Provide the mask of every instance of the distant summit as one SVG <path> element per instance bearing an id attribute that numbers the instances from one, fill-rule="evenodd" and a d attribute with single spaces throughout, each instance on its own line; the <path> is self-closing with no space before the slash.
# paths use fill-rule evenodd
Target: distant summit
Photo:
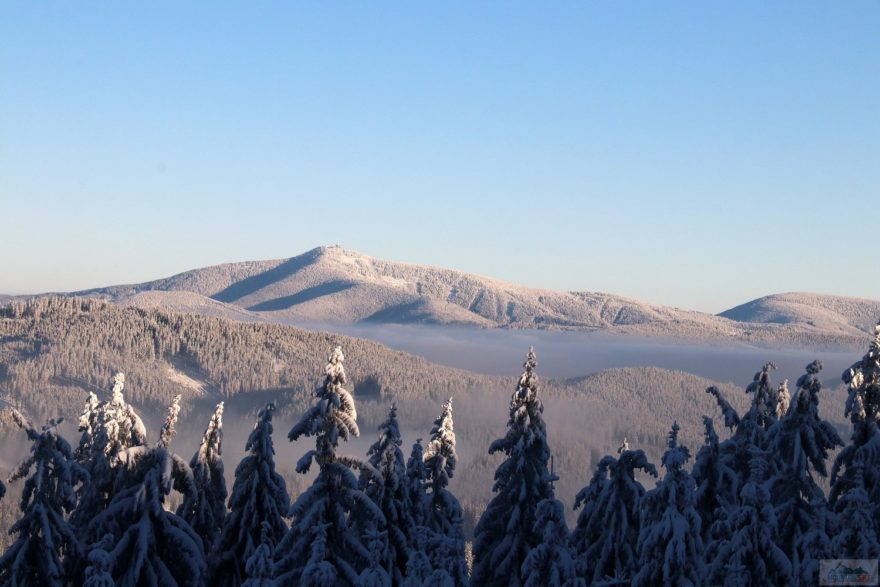
<path id="1" fill-rule="evenodd" d="M 852 327 L 869 333 L 880 317 L 880 301 L 859 298 L 806 293 L 791 293 L 777 294 L 759 298 L 723 312 L 719 316 L 742 322 L 810 325 L 824 330 L 846 332 Z"/>
<path id="2" fill-rule="evenodd" d="M 76 295 L 97 295 L 122 304 L 166 307 L 174 310 L 220 315 L 242 320 L 257 320 L 332 323 L 451 324 L 488 328 L 562 329 L 584 331 L 598 330 L 702 340 L 719 338 L 761 342 L 785 342 L 793 344 L 860 345 L 880 314 L 880 301 L 809 294 L 781 294 L 759 299 L 716 315 L 650 304 L 611 294 L 591 292 L 568 292 L 531 288 L 450 269 L 381 260 L 334 245 L 320 247 L 287 259 L 233 263 L 197 269 L 151 282 L 79 291 Z"/>

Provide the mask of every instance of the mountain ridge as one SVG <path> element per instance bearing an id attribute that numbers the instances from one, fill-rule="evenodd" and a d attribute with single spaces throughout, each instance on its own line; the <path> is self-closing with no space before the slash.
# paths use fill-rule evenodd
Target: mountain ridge
<path id="1" fill-rule="evenodd" d="M 803 323 L 826 328 L 848 325 L 869 333 L 880 317 L 880 301 L 848 296 L 832 296 L 807 292 L 786 292 L 760 297 L 718 314 L 723 317 L 738 321 L 757 323 L 776 323 L 780 324 Z"/>
<path id="2" fill-rule="evenodd" d="M 323 246 L 286 259 L 229 263 L 196 269 L 144 283 L 111 286 L 78 291 L 72 295 L 101 297 L 120 304 L 143 305 L 148 303 L 182 311 L 210 312 L 232 318 L 288 323 L 348 323 L 447 324 L 484 328 L 549 329 L 587 331 L 603 330 L 618 333 L 700 340 L 713 339 L 753 343 L 858 347 L 880 313 L 880 301 L 815 294 L 775 294 L 754 300 L 716 315 L 648 303 L 603 292 L 566 292 L 525 286 L 452 269 L 382 260 L 336 246 Z M 190 292 L 187 300 L 167 293 Z"/>

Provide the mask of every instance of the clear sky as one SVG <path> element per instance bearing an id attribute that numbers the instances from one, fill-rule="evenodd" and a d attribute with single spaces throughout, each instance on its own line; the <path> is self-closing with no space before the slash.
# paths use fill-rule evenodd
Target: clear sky
<path id="1" fill-rule="evenodd" d="M 376 257 L 451 267 L 533 286 L 610 292 L 658 303 L 716 312 L 758 296 L 783 291 L 809 291 L 880 298 L 878 243 L 880 194 L 880 1 L 819 2 L 478 2 L 2 2 L 0 16 L 0 293 L 28 293 L 143 281 L 214 263 L 295 256 L 318 245 L 335 243 Z"/>

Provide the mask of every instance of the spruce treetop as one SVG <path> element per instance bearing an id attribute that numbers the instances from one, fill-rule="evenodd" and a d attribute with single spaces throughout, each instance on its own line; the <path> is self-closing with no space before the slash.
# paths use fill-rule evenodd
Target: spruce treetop
<path id="1" fill-rule="evenodd" d="M 425 450 L 423 458 L 428 472 L 428 476 L 435 493 L 446 487 L 453 476 L 457 461 L 456 448 L 456 440 L 452 415 L 452 397 L 444 405 L 440 417 L 435 420 L 431 432 L 431 439 Z"/>
<path id="2" fill-rule="evenodd" d="M 850 441 L 838 454 L 831 472 L 831 490 L 828 500 L 837 513 L 843 514 L 843 496 L 861 486 L 867 493 L 871 502 L 880 503 L 880 430 L 877 425 L 880 420 L 880 323 L 878 323 L 867 353 L 842 374 L 842 378 L 849 390 L 845 411 L 845 415 L 850 417 L 852 428 Z M 874 509 L 873 520 L 875 533 L 880 535 L 880 511 Z"/>
<path id="3" fill-rule="evenodd" d="M 337 346 L 331 353 L 326 366 L 324 384 L 313 392 L 318 401 L 306 411 L 288 435 L 291 442 L 303 436 L 315 437 L 315 449 L 308 451 L 296 464 L 297 473 L 306 473 L 314 462 L 320 469 L 311 486 L 299 496 L 289 511 L 292 522 L 289 530 L 278 544 L 274 552 L 276 580 L 279 584 L 318 585 L 331 584 L 352 585 L 357 583 L 361 572 L 374 564 L 370 550 L 362 538 L 367 531 L 384 527 L 386 521 L 382 510 L 361 488 L 354 470 L 359 470 L 380 485 L 384 485 L 380 472 L 368 462 L 336 453 L 339 441 L 358 436 L 357 415 L 352 395 L 343 387 L 347 380 L 343 364 L 344 354 Z"/>
<path id="4" fill-rule="evenodd" d="M 90 521 L 90 534 L 100 536 L 112 533 L 115 546 L 108 553 L 113 575 L 119 585 L 199 584 L 203 581 L 206 567 L 203 541 L 185 520 L 167 509 L 167 500 L 173 488 L 182 493 L 185 499 L 191 497 L 195 492 L 192 472 L 184 459 L 169 450 L 168 445 L 173 435 L 179 409 L 178 398 L 170 406 L 159 442 L 152 448 L 143 445 L 130 447 L 116 454 L 117 475 L 114 492 L 108 506 Z"/>
<path id="5" fill-rule="evenodd" d="M 126 403 L 123 394 L 125 382 L 125 375 L 120 372 L 113 377 L 113 383 L 110 400 L 99 404 L 95 407 L 97 428 L 96 433 L 96 444 L 103 449 L 105 457 L 112 460 L 118 452 L 133 446 L 145 445 L 147 441 L 145 427 L 141 419 L 130 405 Z"/>
<path id="6" fill-rule="evenodd" d="M 88 481 L 88 473 L 75 459 L 71 447 L 57 432 L 57 427 L 63 419 L 51 420 L 38 431 L 18 410 L 12 409 L 12 418 L 32 443 L 30 455 L 19 464 L 9 478 L 10 483 L 26 477 L 20 503 L 22 516 L 8 531 L 18 537 L 0 559 L 0 585 L 42 585 L 62 587 L 72 578 L 83 557 L 81 542 L 64 515 L 72 511 L 76 503 L 75 485 Z"/>
<path id="7" fill-rule="evenodd" d="M 94 393 L 89 393 L 83 412 L 79 420 L 80 441 L 75 453 L 77 461 L 87 468 L 91 478 L 89 483 L 79 487 L 79 499 L 72 519 L 74 526 L 81 530 L 90 526 L 93 519 L 108 506 L 113 494 L 117 475 L 117 455 L 133 447 L 146 445 L 147 439 L 146 430 L 142 420 L 131 406 L 126 403 L 123 394 L 126 376 L 120 372 L 113 377 L 111 391 L 107 400 L 99 402 Z M 89 535 L 84 539 L 88 542 L 97 542 L 102 536 Z"/>
<path id="8" fill-rule="evenodd" d="M 822 363 L 817 360 L 806 366 L 805 373 L 797 381 L 797 388 L 789 409 L 786 414 L 770 431 L 770 446 L 777 458 L 781 458 L 783 466 L 793 471 L 799 481 L 811 479 L 810 467 L 823 477 L 827 476 L 826 462 L 829 452 L 844 444 L 833 425 L 820 419 L 818 410 L 819 396 L 822 385 L 818 375 L 822 368 Z M 822 492 L 817 485 L 809 493 Z M 785 483 L 791 481 L 786 478 Z"/>
<path id="9" fill-rule="evenodd" d="M 521 375 L 516 388 L 511 397 L 509 408 L 508 430 L 506 436 L 493 442 L 490 446 L 489 453 L 493 454 L 500 451 L 510 456 L 514 450 L 527 451 L 534 445 L 539 451 L 538 459 L 549 460 L 549 450 L 546 446 L 546 427 L 542 418 L 543 406 L 538 397 L 538 379 L 534 371 L 537 366 L 536 356 L 532 347 L 530 347 L 524 365 L 524 371 Z"/>
<path id="10" fill-rule="evenodd" d="M 740 425 L 740 418 L 735 408 L 724 398 L 719 389 L 715 386 L 710 386 L 704 391 L 715 397 L 717 403 L 723 414 L 725 426 L 732 431 Z"/>
<path id="11" fill-rule="evenodd" d="M 614 578 L 628 583 L 635 573 L 637 560 L 636 549 L 639 532 L 641 502 L 646 490 L 634 476 L 637 469 L 656 478 L 658 474 L 654 465 L 650 463 L 643 450 L 625 450 L 616 458 L 608 455 L 600 461 L 589 484 L 578 493 L 574 509 L 582 508 L 575 528 L 571 536 L 571 545 L 574 550 L 579 574 L 592 583 Z"/>
<path id="12" fill-rule="evenodd" d="M 83 438 L 89 438 L 93 435 L 98 424 L 96 416 L 98 407 L 100 403 L 97 396 L 89 390 L 87 400 L 79 420 L 78 431 L 83 432 Z"/>
<path id="13" fill-rule="evenodd" d="M 173 398 L 172 402 L 169 406 L 167 415 L 160 432 L 160 436 L 157 445 L 158 447 L 166 449 L 168 448 L 172 439 L 176 433 L 175 426 L 179 415 L 181 395 L 179 394 Z"/>
<path id="14" fill-rule="evenodd" d="M 662 457 L 661 464 L 669 471 L 680 471 L 690 458 L 690 454 L 689 450 L 686 446 L 678 444 L 678 434 L 681 428 L 675 421 L 668 435 L 667 450 Z"/>
<path id="15" fill-rule="evenodd" d="M 110 402 L 117 405 L 124 405 L 123 391 L 125 383 L 125 376 L 123 372 L 119 372 L 114 375 Z"/>
<path id="16" fill-rule="evenodd" d="M 474 531 L 472 583 L 489 586 L 522 585 L 531 577 L 533 583 L 547 579 L 556 567 L 545 561 L 539 563 L 537 551 L 542 545 L 545 526 L 538 523 L 538 505 L 546 500 L 553 500 L 553 482 L 557 478 L 549 472 L 550 451 L 547 441 L 546 426 L 542 418 L 543 406 L 538 397 L 538 384 L 535 372 L 537 361 L 533 348 L 529 348 L 524 365 L 524 370 L 511 397 L 506 435 L 489 446 L 490 455 L 501 451 L 506 457 L 496 470 L 493 490 L 496 494 L 488 504 Z M 542 559 L 550 556 L 550 550 L 542 549 Z M 555 512 L 552 508 L 543 511 L 548 516 Z M 551 520 L 543 520 L 548 524 L 556 524 Z M 525 565 L 531 554 L 531 563 Z"/>
<path id="17" fill-rule="evenodd" d="M 775 420 L 778 404 L 778 399 L 776 395 L 776 391 L 772 386 L 770 380 L 770 372 L 776 369 L 776 365 L 772 362 L 767 362 L 759 372 L 755 373 L 752 383 L 747 386 L 746 393 L 753 394 L 753 404 L 752 409 L 754 410 L 757 423 L 761 426 L 765 428 L 769 427 Z"/>
<path id="18" fill-rule="evenodd" d="M 88 479 L 88 474 L 80 465 L 73 460 L 73 452 L 66 440 L 57 433 L 58 426 L 63 422 L 63 418 L 52 419 L 38 431 L 19 410 L 12 408 L 11 415 L 16 425 L 24 431 L 28 438 L 33 443 L 30 456 L 22 460 L 13 471 L 9 478 L 10 483 L 27 477 L 33 468 L 35 475 L 26 482 L 22 498 L 22 510 L 26 509 L 25 504 L 36 498 L 46 499 L 61 506 L 66 512 L 72 510 L 76 502 L 73 486 Z"/>
<path id="19" fill-rule="evenodd" d="M 780 419 L 784 417 L 788 411 L 791 397 L 788 388 L 788 379 L 786 379 L 778 386 L 776 394 L 777 395 L 776 418 Z"/>
<path id="20" fill-rule="evenodd" d="M 530 347 L 523 365 L 525 369 L 520 378 L 514 398 L 515 397 L 521 404 L 530 401 L 538 393 L 538 385 L 537 378 L 534 372 L 537 366 L 537 359 L 533 347 Z"/>
<path id="21" fill-rule="evenodd" d="M 222 440 L 223 436 L 222 427 L 222 418 L 224 410 L 224 402 L 220 401 L 217 405 L 210 421 L 203 435 L 198 451 L 198 457 L 200 461 L 213 465 L 218 462 L 222 453 Z"/>
<path id="22" fill-rule="evenodd" d="M 701 584 L 704 574 L 703 562 L 704 556 L 703 542 L 701 537 L 702 521 L 696 507 L 694 480 L 684 467 L 690 456 L 687 447 L 678 443 L 679 426 L 676 421 L 668 435 L 667 449 L 661 460 L 667 472 L 654 489 L 646 493 L 640 505 L 640 527 L 637 545 L 638 561 L 633 585 L 638 587 L 650 585 L 694 585 Z"/>
<path id="23" fill-rule="evenodd" d="M 867 352 L 860 361 L 853 364 L 842 376 L 843 381 L 849 385 L 849 396 L 847 401 L 845 414 L 850 417 L 854 424 L 861 425 L 871 421 L 876 422 L 880 416 L 880 321 L 875 327 L 875 334 Z"/>
<path id="24" fill-rule="evenodd" d="M 335 347 L 332 351 L 325 369 L 325 381 L 322 387 L 315 390 L 314 394 L 318 399 L 317 404 L 311 407 L 291 430 L 288 436 L 291 441 L 297 440 L 302 436 L 316 436 L 316 449 L 307 453 L 296 467 L 299 472 L 306 472 L 313 457 L 321 465 L 335 461 L 337 447 L 340 439 L 345 441 L 360 435 L 356 420 L 357 414 L 353 398 L 344 387 L 347 379 L 343 364 L 345 358 L 340 347 Z"/>
<path id="25" fill-rule="evenodd" d="M 177 514 L 184 518 L 202 538 L 206 552 L 210 552 L 218 534 L 222 529 L 227 511 L 226 507 L 227 491 L 222 458 L 222 418 L 224 403 L 219 402 L 206 428 L 199 446 L 190 461 L 195 490 L 193 494 L 184 498 L 177 510 Z"/>
<path id="26" fill-rule="evenodd" d="M 287 530 L 287 525 L 284 519 L 290 507 L 290 501 L 284 480 L 275 470 L 272 419 L 275 409 L 274 403 L 268 403 L 259 413 L 255 425 L 246 442 L 245 449 L 247 453 L 237 466 L 235 472 L 235 479 L 228 502 L 229 512 L 225 516 L 222 530 L 217 537 L 210 555 L 211 571 L 210 585 L 223 587 L 240 585 L 245 579 L 247 563 L 259 545 L 265 543 L 270 547 L 279 541 Z"/>

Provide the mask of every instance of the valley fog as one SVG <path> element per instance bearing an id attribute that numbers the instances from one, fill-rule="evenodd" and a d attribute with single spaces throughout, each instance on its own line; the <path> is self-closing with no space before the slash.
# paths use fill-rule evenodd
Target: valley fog
<path id="1" fill-rule="evenodd" d="M 609 334 L 604 332 L 589 333 L 564 331 L 489 329 L 449 326 L 420 325 L 322 324 L 289 322 L 289 324 L 312 330 L 319 330 L 373 340 L 394 349 L 418 355 L 431 362 L 484 374 L 508 376 L 518 375 L 522 356 L 529 345 L 535 348 L 539 362 L 538 373 L 545 378 L 572 378 L 586 375 L 610 368 L 650 366 L 687 372 L 714 380 L 745 386 L 765 362 L 772 361 L 777 365 L 776 380 L 790 379 L 792 385 L 802 373 L 805 365 L 817 358 L 824 363 L 823 380 L 832 386 L 838 385 L 840 373 L 862 355 L 851 351 L 835 351 L 798 348 L 766 348 L 743 344 L 738 345 Z M 866 333 L 865 344 L 870 340 Z"/>

